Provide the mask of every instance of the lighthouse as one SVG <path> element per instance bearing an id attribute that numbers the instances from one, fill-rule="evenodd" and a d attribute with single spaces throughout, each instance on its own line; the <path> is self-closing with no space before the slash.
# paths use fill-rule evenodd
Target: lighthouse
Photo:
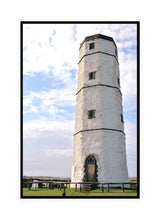
<path id="1" fill-rule="evenodd" d="M 78 66 L 79 64 L 78 77 L 78 87 L 76 95 L 76 118 L 75 122 L 74 145 L 73 156 L 72 173 L 71 182 L 93 182 L 116 183 L 122 183 L 129 182 L 126 157 L 126 151 L 124 127 L 122 100 L 122 95 L 120 87 L 120 77 L 117 47 L 112 37 L 107 36 L 100 34 L 96 34 L 91 36 L 87 36 L 80 45 L 79 52 L 79 59 Z"/>

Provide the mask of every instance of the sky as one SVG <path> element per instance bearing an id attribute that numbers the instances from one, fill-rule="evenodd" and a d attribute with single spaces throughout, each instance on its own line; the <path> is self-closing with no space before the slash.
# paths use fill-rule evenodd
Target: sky
<path id="1" fill-rule="evenodd" d="M 136 119 L 137 115 L 137 48 L 137 28 L 136 24 L 24 24 L 23 27 L 23 175 L 30 176 L 40 176 L 71 177 L 71 172 L 73 153 L 73 138 L 75 122 L 76 99 L 77 85 L 77 79 L 79 55 L 79 46 L 85 37 L 99 33 L 112 37 L 116 43 L 118 50 L 121 89 L 122 93 L 124 118 L 124 125 L 126 136 L 126 144 L 127 162 L 129 177 L 136 177 L 137 151 L 137 137 L 136 130 L 137 123 Z"/>

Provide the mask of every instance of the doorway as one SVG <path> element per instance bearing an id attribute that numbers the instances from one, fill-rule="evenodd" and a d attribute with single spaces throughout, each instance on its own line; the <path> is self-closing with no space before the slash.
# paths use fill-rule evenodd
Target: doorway
<path id="1" fill-rule="evenodd" d="M 95 182 L 99 181 L 97 179 L 97 163 L 95 157 L 93 155 L 89 155 L 86 159 L 85 164 L 85 168 L 84 172 L 85 170 L 84 178 L 84 182 Z"/>

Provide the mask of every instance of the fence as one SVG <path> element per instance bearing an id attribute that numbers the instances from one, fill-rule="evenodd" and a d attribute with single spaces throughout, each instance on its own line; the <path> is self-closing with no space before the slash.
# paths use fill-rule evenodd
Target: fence
<path id="1" fill-rule="evenodd" d="M 105 189 L 108 193 L 109 191 L 109 189 L 114 188 L 122 189 L 123 193 L 125 190 L 125 189 L 130 190 L 137 190 L 137 182 L 133 182 L 117 183 L 113 183 L 95 182 L 70 182 L 46 181 L 41 181 L 35 180 L 37 181 L 23 181 L 22 186 L 28 188 L 29 190 L 33 187 L 38 188 L 46 188 L 53 189 L 57 188 L 60 190 L 64 189 L 64 195 L 65 193 L 65 189 L 70 188 L 72 188 L 71 187 L 75 189 L 75 191 L 88 191 L 93 190 L 99 188 L 103 193 Z M 38 184 L 33 186 L 33 184 Z"/>

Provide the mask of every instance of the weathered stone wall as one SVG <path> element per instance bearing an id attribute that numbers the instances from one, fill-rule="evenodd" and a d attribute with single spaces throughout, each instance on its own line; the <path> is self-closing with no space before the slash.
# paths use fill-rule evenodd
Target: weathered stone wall
<path id="1" fill-rule="evenodd" d="M 115 86 L 119 88 L 118 80 L 119 74 L 119 70 L 117 61 L 115 57 L 114 56 L 110 56 L 106 54 L 105 54 L 98 53 L 94 54 L 87 56 L 84 57 L 79 64 L 78 83 L 78 92 L 82 87 L 86 86 L 98 84 L 106 84 L 111 86 Z M 92 80 L 88 80 L 89 73 L 96 71 L 96 79 Z"/>
<path id="2" fill-rule="evenodd" d="M 109 54 L 117 56 L 116 55 L 116 48 L 114 42 L 105 40 L 105 39 L 98 38 L 98 39 L 87 41 L 84 43 L 79 52 L 79 59 L 80 61 L 82 57 L 87 54 L 93 53 L 98 51 L 105 52 Z M 91 50 L 89 48 L 89 44 L 91 43 L 95 43 L 95 48 Z"/>
<path id="3" fill-rule="evenodd" d="M 94 86 L 96 87 L 91 87 L 85 88 L 78 93 L 77 96 L 76 120 L 75 129 L 75 133 L 79 132 L 81 130 L 91 129 L 102 128 L 107 128 L 120 130 L 124 131 L 124 125 L 121 120 L 121 115 L 123 115 L 122 107 L 121 102 L 121 94 L 116 89 L 103 86 Z M 88 119 L 88 111 L 92 109 L 96 109 L 95 115 L 96 117 L 92 119 Z"/>
<path id="4" fill-rule="evenodd" d="M 125 136 L 120 132 L 106 131 L 97 130 L 99 131 L 94 131 L 82 132 L 78 133 L 74 138 L 74 147 L 75 145 L 74 152 L 73 166 L 72 175 L 72 182 L 83 181 L 84 173 L 84 165 L 86 159 L 90 154 L 94 156 L 97 161 L 98 171 L 98 182 L 128 182 L 128 176 L 126 162 L 125 140 Z"/>
<path id="5" fill-rule="evenodd" d="M 103 182 L 128 182 L 128 175 L 126 159 L 124 125 L 121 119 L 121 115 L 123 115 L 122 102 L 122 96 L 118 80 L 119 76 L 119 66 L 116 53 L 116 48 L 114 42 L 99 38 L 97 39 L 84 42 L 80 50 L 79 59 L 78 86 L 76 98 L 77 105 L 76 112 L 76 119 L 74 141 L 74 150 L 72 172 L 72 181 L 78 182 L 79 181 L 83 181 L 84 173 L 84 166 L 87 156 L 92 155 L 94 156 L 97 162 L 98 170 L 98 181 Z M 95 109 L 95 118 L 91 119 L 88 119 L 88 111 Z M 89 72 L 95 72 L 95 79 L 89 80 Z M 93 42 L 95 43 L 95 48 L 90 50 L 89 49 L 89 44 Z"/>

